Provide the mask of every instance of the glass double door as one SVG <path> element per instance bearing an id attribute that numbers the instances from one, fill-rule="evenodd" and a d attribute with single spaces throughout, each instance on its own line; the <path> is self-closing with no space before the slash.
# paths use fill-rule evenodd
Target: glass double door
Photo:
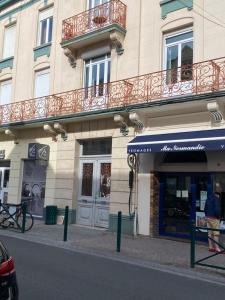
<path id="1" fill-rule="evenodd" d="M 111 187 L 111 161 L 107 159 L 102 159 L 89 159 L 81 160 L 80 165 L 80 189 L 78 201 L 78 209 L 77 222 L 82 225 L 102 227 L 106 228 L 108 227 L 109 215 L 110 191 Z"/>
<path id="2" fill-rule="evenodd" d="M 185 236 L 189 235 L 190 229 L 190 223 L 191 219 L 195 220 L 198 215 L 204 214 L 204 210 L 205 202 L 208 196 L 212 191 L 211 177 L 208 173 L 199 174 L 191 173 L 193 174 L 175 173 L 171 174 L 161 174 L 160 193 L 160 199 L 159 230 L 160 234 L 180 236 Z"/>

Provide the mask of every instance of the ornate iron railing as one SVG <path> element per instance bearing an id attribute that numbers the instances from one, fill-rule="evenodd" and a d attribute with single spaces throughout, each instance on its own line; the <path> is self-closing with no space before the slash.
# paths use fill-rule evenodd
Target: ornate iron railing
<path id="1" fill-rule="evenodd" d="M 197 95 L 225 90 L 225 58 L 211 60 L 184 66 L 180 68 L 151 73 L 127 79 L 111 82 L 97 86 L 69 91 L 34 99 L 17 102 L 0 106 L 0 124 L 5 124 L 14 122 L 34 120 L 42 119 L 51 117 L 64 116 L 84 112 L 92 112 L 92 111 L 124 107 L 137 104 L 149 103 L 155 101 L 162 101 L 172 97 L 186 96 L 191 95 Z"/>
<path id="2" fill-rule="evenodd" d="M 111 1 L 88 10 L 67 19 L 63 20 L 62 29 L 62 42 L 69 40 L 73 38 L 106 26 L 113 24 L 119 24 L 122 28 L 126 29 L 126 5 L 121 2 L 122 1 L 116 0 L 111 0 Z"/>

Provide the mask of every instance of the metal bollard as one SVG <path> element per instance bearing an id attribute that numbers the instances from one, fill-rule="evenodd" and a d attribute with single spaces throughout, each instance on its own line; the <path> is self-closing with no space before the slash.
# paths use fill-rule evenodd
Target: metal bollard
<path id="1" fill-rule="evenodd" d="M 191 244 L 190 253 L 190 267 L 193 268 L 195 267 L 195 240 L 196 236 L 194 235 L 196 235 L 195 226 L 195 221 L 193 220 L 191 220 L 191 225 L 190 223 L 191 227 L 190 233 L 191 241 L 190 246 Z"/>
<path id="2" fill-rule="evenodd" d="M 22 233 L 26 232 L 25 231 L 26 217 L 26 209 L 27 211 L 26 203 L 22 203 Z"/>
<path id="3" fill-rule="evenodd" d="M 64 234 L 63 241 L 67 241 L 68 224 L 68 218 L 69 208 L 67 205 L 65 208 L 64 224 Z"/>
<path id="4" fill-rule="evenodd" d="M 120 211 L 118 212 L 118 216 L 117 231 L 117 252 L 120 252 L 121 246 L 121 233 L 122 217 L 122 212 Z"/>

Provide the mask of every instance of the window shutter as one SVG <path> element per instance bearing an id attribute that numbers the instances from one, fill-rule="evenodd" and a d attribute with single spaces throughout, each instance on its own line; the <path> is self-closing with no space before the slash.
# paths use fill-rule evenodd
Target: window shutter
<path id="1" fill-rule="evenodd" d="M 50 76 L 49 70 L 45 70 L 36 73 L 35 82 L 35 98 L 43 97 L 49 95 L 49 74 Z"/>
<path id="2" fill-rule="evenodd" d="M 11 95 L 12 85 L 12 81 L 10 80 L 6 80 L 8 81 L 4 81 L 0 83 L 0 105 L 9 104 L 11 101 Z"/>
<path id="3" fill-rule="evenodd" d="M 4 41 L 3 55 L 3 59 L 6 58 L 14 56 L 15 43 L 15 39 L 16 27 L 17 26 L 13 25 L 9 27 L 7 27 L 5 28 Z"/>

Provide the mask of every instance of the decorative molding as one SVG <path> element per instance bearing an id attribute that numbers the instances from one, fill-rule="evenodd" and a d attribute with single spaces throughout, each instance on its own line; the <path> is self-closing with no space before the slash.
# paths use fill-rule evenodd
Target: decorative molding
<path id="1" fill-rule="evenodd" d="M 34 61 L 36 61 L 38 57 L 40 57 L 46 55 L 48 57 L 50 57 L 51 49 L 51 43 L 47 43 L 47 44 L 42 45 L 34 48 L 33 50 L 34 54 Z"/>
<path id="2" fill-rule="evenodd" d="M 76 66 L 76 57 L 74 53 L 69 49 L 68 48 L 64 48 L 64 53 L 68 58 L 68 60 L 72 68 L 75 68 Z"/>
<path id="3" fill-rule="evenodd" d="M 12 69 L 13 67 L 13 65 L 14 57 L 10 57 L 5 59 L 0 60 L 0 73 L 2 69 L 8 68 Z"/>
<path id="4" fill-rule="evenodd" d="M 219 106 L 217 102 L 215 101 L 211 102 L 208 102 L 207 105 L 207 110 L 210 112 L 211 116 L 212 123 L 216 124 L 220 123 L 224 121 L 223 116 L 223 115 Z"/>
<path id="5" fill-rule="evenodd" d="M 129 118 L 131 122 L 135 125 L 136 129 L 140 131 L 141 129 L 142 131 L 144 127 L 144 123 L 141 119 L 140 115 L 135 112 L 130 112 L 129 114 Z"/>
<path id="6" fill-rule="evenodd" d="M 44 131 L 48 132 L 52 137 L 53 142 L 54 141 L 57 141 L 56 136 L 57 136 L 57 132 L 53 129 L 51 125 L 47 124 L 44 124 L 43 127 Z"/>
<path id="7" fill-rule="evenodd" d="M 14 144 L 18 144 L 17 136 L 14 130 L 10 129 L 5 129 L 5 134 L 10 137 L 14 139 Z"/>
<path id="8" fill-rule="evenodd" d="M 112 46 L 115 47 L 116 51 L 118 55 L 122 55 L 124 51 L 123 47 L 124 35 L 123 36 L 120 32 L 116 31 L 114 31 L 110 33 L 110 39 L 112 43 Z"/>
<path id="9" fill-rule="evenodd" d="M 188 8 L 186 9 L 191 10 L 193 7 L 193 0 L 181 0 L 183 1 L 175 0 L 162 0 L 160 1 L 161 11 L 161 15 L 162 19 L 165 19 L 167 16 L 167 14 L 181 9 L 184 8 Z"/>
<path id="10" fill-rule="evenodd" d="M 127 136 L 129 132 L 129 130 L 128 126 L 124 120 L 123 116 L 122 116 L 118 114 L 117 114 L 115 115 L 114 116 L 114 122 L 118 123 L 120 126 L 120 131 L 123 136 Z"/>
<path id="11" fill-rule="evenodd" d="M 19 5 L 15 8 L 13 8 L 5 13 L 5 14 L 0 15 L 0 21 L 6 18 L 10 18 L 13 15 L 17 13 L 22 11 L 22 10 L 26 9 L 31 6 L 40 1 L 42 0 L 30 0 L 30 1 L 23 4 Z M 4 10 L 4 6 L 2 9 L 0 6 L 0 11 L 3 11 Z M 14 3 L 11 3 L 7 6 L 13 5 Z M 14 1 L 12 0 L 11 0 L 11 2 Z M 20 0 L 16 1 L 19 2 L 19 1 Z"/>
<path id="12" fill-rule="evenodd" d="M 53 126 L 56 131 L 62 134 L 61 135 L 61 136 L 64 141 L 66 141 L 68 139 L 68 135 L 66 130 L 63 126 L 63 125 L 58 122 L 55 122 Z"/>

